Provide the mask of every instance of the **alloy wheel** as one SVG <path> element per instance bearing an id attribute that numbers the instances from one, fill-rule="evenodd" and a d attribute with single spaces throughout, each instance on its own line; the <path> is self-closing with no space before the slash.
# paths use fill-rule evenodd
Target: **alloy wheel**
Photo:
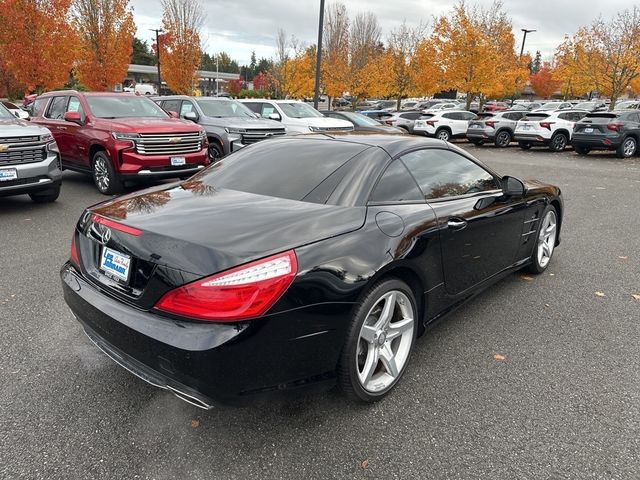
<path id="1" fill-rule="evenodd" d="M 508 146 L 511 140 L 511 136 L 507 131 L 503 131 L 498 134 L 497 141 L 497 145 L 500 147 L 504 147 Z"/>
<path id="2" fill-rule="evenodd" d="M 105 159 L 98 156 L 94 161 L 94 174 L 95 182 L 98 187 L 100 191 L 108 191 L 110 181 L 108 167 L 107 167 Z"/>
<path id="3" fill-rule="evenodd" d="M 537 258 L 539 266 L 544 269 L 548 264 L 551 258 L 555 246 L 557 231 L 557 220 L 555 212 L 551 208 L 544 217 L 538 238 L 537 254 Z"/>
<path id="4" fill-rule="evenodd" d="M 217 146 L 213 144 L 210 144 L 208 150 L 209 158 L 212 162 L 215 161 L 219 160 L 222 156 L 222 154 Z"/>
<path id="5" fill-rule="evenodd" d="M 625 157 L 631 157 L 635 152 L 637 147 L 636 146 L 636 141 L 632 138 L 627 138 L 624 143 L 623 146 L 623 153 Z"/>
<path id="6" fill-rule="evenodd" d="M 398 290 L 392 290 L 380 297 L 369 311 L 359 333 L 356 360 L 356 366 L 358 379 L 363 389 L 373 393 L 382 391 L 393 385 L 402 372 L 408 359 L 411 349 L 415 326 L 414 311 L 411 302 L 406 294 Z"/>
<path id="7" fill-rule="evenodd" d="M 444 141 L 448 141 L 450 137 L 449 132 L 446 130 L 442 130 L 437 134 L 437 138 Z"/>
<path id="8" fill-rule="evenodd" d="M 567 142 L 566 136 L 562 134 L 557 134 L 553 139 L 553 149 L 556 151 L 561 151 L 565 149 Z"/>

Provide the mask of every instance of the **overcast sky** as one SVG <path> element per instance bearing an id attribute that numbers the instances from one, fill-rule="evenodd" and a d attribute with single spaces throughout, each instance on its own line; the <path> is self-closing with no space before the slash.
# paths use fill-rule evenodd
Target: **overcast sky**
<path id="1" fill-rule="evenodd" d="M 258 57 L 272 57 L 274 53 L 274 39 L 278 29 L 282 28 L 308 44 L 316 43 L 317 35 L 319 0 L 200 0 L 206 13 L 206 21 L 202 33 L 205 51 L 211 54 L 224 51 L 241 64 L 248 64 L 253 49 Z M 566 34 L 573 34 L 579 26 L 587 24 L 600 14 L 605 17 L 632 6 L 632 0 L 504 0 L 503 4 L 511 17 L 519 51 L 522 38 L 521 28 L 534 29 L 538 31 L 528 35 L 524 50 L 532 53 L 539 50 L 548 58 Z M 384 37 L 404 20 L 411 24 L 417 24 L 421 21 L 432 23 L 433 17 L 449 12 L 456 0 L 343 0 L 352 18 L 358 11 L 369 11 L 376 14 L 383 30 Z M 161 27 L 162 8 L 159 0 L 132 0 L 139 37 L 150 41 L 154 34 L 148 29 Z M 478 0 L 477 3 L 489 5 L 491 0 Z"/>

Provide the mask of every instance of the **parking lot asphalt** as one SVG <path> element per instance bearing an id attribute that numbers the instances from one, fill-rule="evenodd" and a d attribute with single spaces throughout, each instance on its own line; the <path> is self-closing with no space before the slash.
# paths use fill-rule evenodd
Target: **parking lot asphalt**
<path id="1" fill-rule="evenodd" d="M 501 173 L 553 182 L 562 188 L 566 205 L 561 246 L 556 250 L 551 266 L 542 276 L 514 273 L 429 330 L 418 343 L 405 376 L 391 396 L 372 406 L 350 404 L 334 390 L 304 397 L 266 401 L 247 407 L 200 410 L 146 384 L 112 362 L 89 342 L 63 302 L 58 271 L 69 255 L 71 229 L 85 206 L 104 199 L 85 176 L 65 171 L 62 195 L 54 205 L 35 205 L 26 196 L 0 199 L 0 479 L 187 479 L 416 478 L 453 479 L 499 478 L 506 479 L 632 479 L 640 476 L 640 300 L 634 299 L 640 292 L 640 159 L 619 160 L 608 154 L 580 157 L 572 152 L 554 154 L 547 151 L 477 147 L 459 143 Z"/>

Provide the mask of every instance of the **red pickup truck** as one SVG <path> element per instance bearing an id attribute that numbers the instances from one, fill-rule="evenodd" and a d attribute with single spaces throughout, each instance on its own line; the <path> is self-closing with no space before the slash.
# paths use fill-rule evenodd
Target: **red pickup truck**
<path id="1" fill-rule="evenodd" d="M 118 93 L 89 93 L 73 91 L 60 91 L 42 94 L 34 101 L 32 121 L 50 129 L 59 147 L 63 168 L 91 174 L 98 189 L 104 194 L 115 194 L 121 192 L 124 181 L 145 178 L 189 177 L 209 164 L 207 135 L 203 128 L 191 122 L 174 118 L 149 99 L 138 95 Z"/>

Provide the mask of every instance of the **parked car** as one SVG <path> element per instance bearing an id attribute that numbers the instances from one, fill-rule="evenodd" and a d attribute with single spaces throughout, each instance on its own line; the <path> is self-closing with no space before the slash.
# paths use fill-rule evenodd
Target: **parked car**
<path id="1" fill-rule="evenodd" d="M 255 397 L 338 383 L 345 395 L 360 402 L 376 402 L 390 393 L 404 374 L 417 338 L 427 325 L 494 283 L 522 267 L 535 274 L 545 272 L 560 241 L 563 203 L 559 187 L 500 175 L 464 151 L 446 143 L 409 136 L 286 136 L 242 149 L 185 182 L 170 184 L 92 206 L 83 212 L 73 231 L 70 260 L 61 268 L 64 299 L 88 336 L 105 354 L 138 377 L 200 408 L 211 408 L 217 403 L 236 405 Z"/>
<path id="2" fill-rule="evenodd" d="M 62 177 L 59 151 L 55 139 L 47 128 L 19 119 L 4 106 L 0 104 L 0 196 L 7 196 L 27 194 L 37 203 L 54 202 L 58 197 L 60 192 Z"/>
<path id="3" fill-rule="evenodd" d="M 128 87 L 124 87 L 123 90 L 124 92 L 133 93 L 137 93 L 141 95 L 157 95 L 156 85 L 145 83 L 136 83 L 136 84 Z"/>
<path id="4" fill-rule="evenodd" d="M 629 100 L 627 101 L 617 102 L 614 108 L 614 111 L 620 110 L 635 109 L 640 109 L 640 101 L 636 100 Z"/>
<path id="5" fill-rule="evenodd" d="M 508 109 L 509 105 L 504 102 L 500 102 L 490 101 L 486 103 L 485 103 L 483 107 L 483 111 L 490 112 L 504 111 Z"/>
<path id="6" fill-rule="evenodd" d="M 42 94 L 34 103 L 34 117 L 32 121 L 50 129 L 58 144 L 64 168 L 91 174 L 99 191 L 104 194 L 115 194 L 121 191 L 126 180 L 137 180 L 145 178 L 170 178 L 190 176 L 209 164 L 207 137 L 205 129 L 191 122 L 173 118 L 147 97 L 133 94 L 96 92 L 90 93 L 67 90 Z"/>
<path id="7" fill-rule="evenodd" d="M 25 120 L 29 120 L 29 114 L 27 111 L 13 103 L 8 101 L 2 101 L 2 105 L 11 113 L 16 117 Z"/>
<path id="8" fill-rule="evenodd" d="M 572 104 L 569 102 L 551 101 L 553 102 L 546 102 L 541 106 L 531 110 L 537 112 L 550 112 L 559 110 L 563 110 L 570 109 L 574 108 Z"/>
<path id="9" fill-rule="evenodd" d="M 527 104 L 521 103 L 515 103 L 510 107 L 509 107 L 508 111 L 521 111 L 526 112 L 530 110 L 531 109 Z"/>
<path id="10" fill-rule="evenodd" d="M 391 112 L 396 111 L 397 109 L 397 101 L 395 100 L 379 100 L 374 102 L 371 106 L 371 109 L 378 110 L 385 110 Z"/>
<path id="11" fill-rule="evenodd" d="M 576 123 L 573 133 L 572 144 L 578 154 L 585 155 L 594 150 L 613 150 L 619 158 L 628 158 L 639 152 L 638 147 L 640 140 L 640 112 L 635 110 L 627 111 L 601 112 L 590 113 Z"/>
<path id="12" fill-rule="evenodd" d="M 338 97 L 333 100 L 333 107 L 336 108 L 343 108 L 348 107 L 351 105 L 351 101 L 348 100 L 342 97 Z"/>
<path id="13" fill-rule="evenodd" d="M 395 113 L 384 121 L 388 124 L 405 130 L 409 133 L 414 133 L 413 129 L 414 127 L 415 121 L 423 116 L 423 113 L 418 111 L 409 111 L 405 112 L 401 112 Z"/>
<path id="14" fill-rule="evenodd" d="M 419 111 L 423 111 L 428 109 L 435 105 L 442 104 L 440 103 L 446 102 L 446 100 L 440 99 L 430 99 L 432 100 L 421 101 L 416 105 L 414 106 L 413 110 Z"/>
<path id="15" fill-rule="evenodd" d="M 357 112 L 361 114 L 377 121 L 381 124 L 385 124 L 385 122 L 393 116 L 393 113 L 386 110 L 364 110 Z"/>
<path id="16" fill-rule="evenodd" d="M 579 102 L 575 105 L 574 109 L 585 110 L 591 112 L 604 111 L 608 109 L 605 103 L 601 101 L 587 101 L 585 102 Z"/>
<path id="17" fill-rule="evenodd" d="M 296 134 L 315 132 L 341 132 L 353 130 L 353 125 L 349 122 L 343 120 L 325 117 L 320 112 L 309 105 L 303 102 L 292 100 L 242 99 L 241 102 L 255 113 L 265 118 L 279 121 L 286 129 L 287 133 Z"/>
<path id="18" fill-rule="evenodd" d="M 392 134 L 404 134 L 404 131 L 389 124 L 381 124 L 367 116 L 357 112 L 337 111 L 323 111 L 324 116 L 348 121 L 354 125 L 354 131 L 371 133 Z"/>
<path id="19" fill-rule="evenodd" d="M 513 111 L 509 110 L 495 113 L 487 112 L 479 113 L 476 119 L 470 121 L 466 134 L 470 142 L 476 145 L 481 145 L 488 141 L 493 143 L 498 147 L 503 148 L 509 146 L 513 139 L 517 121 L 523 118 L 527 112 L 521 111 Z"/>
<path id="20" fill-rule="evenodd" d="M 404 102 L 403 102 L 400 109 L 402 111 L 410 111 L 415 109 L 415 108 L 420 102 L 416 100 L 408 100 Z"/>
<path id="21" fill-rule="evenodd" d="M 444 102 L 433 105 L 422 112 L 426 113 L 433 113 L 438 112 L 444 110 L 461 110 L 461 105 L 456 102 Z"/>
<path id="22" fill-rule="evenodd" d="M 546 112 L 543 111 L 531 112 L 517 122 L 514 138 L 522 149 L 529 149 L 533 146 L 542 145 L 549 147 L 553 151 L 563 151 L 571 141 L 574 124 L 584 117 L 588 112 L 580 110 L 560 110 L 556 111 Z"/>
<path id="23" fill-rule="evenodd" d="M 210 160 L 215 161 L 247 145 L 269 138 L 286 134 L 286 130 L 282 123 L 273 120 L 259 118 L 245 105 L 235 100 L 219 97 L 194 97 L 175 95 L 176 96 L 158 97 L 154 100 L 167 112 L 177 112 L 181 118 L 192 121 L 202 126 L 207 132 L 209 155 Z"/>
<path id="24" fill-rule="evenodd" d="M 415 121 L 414 126 L 414 133 L 437 138 L 446 141 L 456 137 L 460 137 L 465 135 L 468 129 L 469 121 L 476 118 L 476 114 L 468 111 L 460 110 L 445 110 L 428 114 L 424 114 L 421 118 Z"/>

